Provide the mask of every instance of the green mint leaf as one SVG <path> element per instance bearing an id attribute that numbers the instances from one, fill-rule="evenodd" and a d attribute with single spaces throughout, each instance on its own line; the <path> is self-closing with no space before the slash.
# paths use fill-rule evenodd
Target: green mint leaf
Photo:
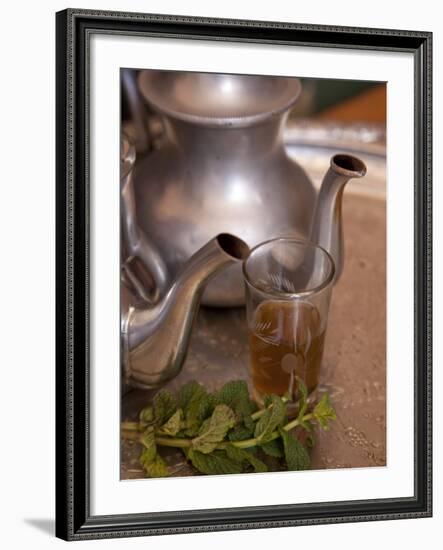
<path id="1" fill-rule="evenodd" d="M 259 443 L 266 442 L 275 429 L 283 424 L 286 418 L 286 408 L 284 403 L 281 398 L 275 395 L 271 395 L 267 401 L 269 404 L 265 412 L 256 423 L 254 436 L 257 438 Z"/>
<path id="2" fill-rule="evenodd" d="M 156 423 L 159 425 L 163 425 L 174 413 L 177 407 L 175 399 L 173 395 L 167 390 L 162 389 L 155 396 L 153 401 L 154 407 L 154 412 Z"/>
<path id="3" fill-rule="evenodd" d="M 262 396 L 263 403 L 265 408 L 267 408 L 272 405 L 272 394 L 266 394 Z"/>
<path id="4" fill-rule="evenodd" d="M 257 458 L 250 452 L 244 449 L 239 448 L 232 445 L 233 444 L 228 444 L 225 448 L 227 456 L 232 459 L 238 462 L 243 463 L 245 462 L 253 467 L 255 472 L 264 472 L 268 471 L 266 464 Z"/>
<path id="5" fill-rule="evenodd" d="M 160 477 L 166 477 L 169 473 L 166 464 L 160 456 L 157 453 L 152 461 L 145 461 L 141 457 L 141 461 L 144 468 L 149 477 L 155 478 Z"/>
<path id="6" fill-rule="evenodd" d="M 251 416 L 249 415 L 243 417 L 243 423 L 246 429 L 247 428 L 251 432 L 251 436 L 252 438 L 255 428 L 255 423 Z"/>
<path id="7" fill-rule="evenodd" d="M 145 430 L 140 439 L 140 441 L 144 447 L 140 457 L 140 462 L 147 474 L 151 477 L 163 477 L 168 475 L 168 471 L 166 465 L 161 457 L 157 454 L 157 450 L 155 440 L 153 427 L 150 427 Z"/>
<path id="8" fill-rule="evenodd" d="M 170 436 L 176 436 L 182 427 L 183 415 L 182 409 L 178 409 L 169 419 L 166 423 L 161 426 L 158 433 L 164 434 Z"/>
<path id="9" fill-rule="evenodd" d="M 178 406 L 186 411 L 191 402 L 197 398 L 199 398 L 207 394 L 205 388 L 200 384 L 193 380 L 189 382 L 182 386 L 179 392 L 178 399 Z"/>
<path id="10" fill-rule="evenodd" d="M 226 383 L 215 393 L 215 397 L 217 404 L 225 404 L 230 406 L 237 400 L 249 400 L 249 393 L 247 385 L 244 380 L 235 380 Z"/>
<path id="11" fill-rule="evenodd" d="M 254 428 L 255 426 L 252 420 L 252 429 L 244 424 L 239 424 L 234 427 L 228 434 L 228 439 L 231 441 L 239 441 L 249 439 L 254 436 Z"/>
<path id="12" fill-rule="evenodd" d="M 139 417 L 139 421 L 142 426 L 146 426 L 152 424 L 154 421 L 154 412 L 152 407 L 148 406 L 141 411 Z"/>
<path id="13" fill-rule="evenodd" d="M 280 458 L 284 456 L 284 453 L 279 439 L 275 439 L 264 443 L 260 445 L 261 449 L 269 456 L 277 458 Z"/>
<path id="14" fill-rule="evenodd" d="M 186 435 L 192 437 L 197 435 L 202 422 L 213 412 L 213 406 L 210 395 L 205 395 L 198 399 L 193 401 L 188 408 L 185 425 L 186 429 Z"/>
<path id="15" fill-rule="evenodd" d="M 256 404 L 250 399 L 248 387 L 244 380 L 235 380 L 227 383 L 214 394 L 214 400 L 215 404 L 224 404 L 231 408 L 234 412 L 238 421 L 245 420 L 256 410 Z"/>
<path id="16" fill-rule="evenodd" d="M 143 433 L 140 437 L 140 442 L 144 448 L 142 452 L 143 462 L 152 462 L 155 457 L 157 452 L 155 440 L 154 430 L 152 427 L 148 427 Z"/>
<path id="17" fill-rule="evenodd" d="M 224 450 L 216 450 L 211 453 L 206 454 L 194 449 L 190 449 L 188 453 L 188 458 L 196 469 L 201 473 L 210 475 L 227 474 L 232 474 L 241 473 L 243 470 L 243 466 L 241 461 L 237 461 L 229 458 Z"/>
<path id="18" fill-rule="evenodd" d="M 329 398 L 329 394 L 325 393 L 315 407 L 312 413 L 314 417 L 322 428 L 326 430 L 329 429 L 329 421 L 336 419 L 336 414 L 334 409 L 331 404 Z"/>
<path id="19" fill-rule="evenodd" d="M 206 419 L 201 426 L 197 437 L 192 440 L 192 448 L 203 453 L 209 453 L 214 450 L 218 443 L 220 443 L 225 437 L 229 429 L 231 429 L 235 424 L 235 416 L 232 410 L 227 406 L 222 404 L 216 406 L 210 418 Z"/>
<path id="20" fill-rule="evenodd" d="M 310 465 L 310 458 L 306 449 L 297 438 L 290 433 L 280 428 L 278 429 L 283 442 L 285 459 L 287 464 L 288 470 L 293 470 L 295 471 L 308 469 Z"/>
<path id="21" fill-rule="evenodd" d="M 191 437 L 196 436 L 200 427 L 202 422 L 212 413 L 213 405 L 211 397 L 201 385 L 194 381 L 191 381 L 183 386 L 180 391 L 178 399 L 179 407 L 183 409 L 185 421 L 184 422 L 184 434 Z"/>

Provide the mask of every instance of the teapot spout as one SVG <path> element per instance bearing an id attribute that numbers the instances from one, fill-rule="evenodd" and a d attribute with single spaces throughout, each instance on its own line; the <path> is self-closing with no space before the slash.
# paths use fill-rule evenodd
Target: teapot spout
<path id="1" fill-rule="evenodd" d="M 310 239 L 324 248 L 333 258 L 335 265 L 334 283 L 338 280 L 343 269 L 344 261 L 344 249 L 342 215 L 342 198 L 345 185 L 350 179 L 363 177 L 367 170 L 365 164 L 356 157 L 344 154 L 337 154 L 331 158 L 330 166 L 324 177 L 317 199 L 311 226 Z"/>
<path id="2" fill-rule="evenodd" d="M 231 265 L 244 260 L 249 254 L 249 247 L 241 239 L 229 234 L 220 234 L 205 245 L 190 258 L 174 283 L 166 294 L 158 303 L 139 308 L 129 307 L 122 317 L 123 360 L 126 381 L 134 386 L 152 389 L 178 374 L 185 360 L 193 324 L 197 314 L 203 292 L 208 282 L 214 275 Z"/>

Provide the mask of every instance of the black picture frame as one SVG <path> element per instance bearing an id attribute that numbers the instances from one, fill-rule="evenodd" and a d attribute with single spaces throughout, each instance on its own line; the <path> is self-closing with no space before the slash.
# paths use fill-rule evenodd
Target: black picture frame
<path id="1" fill-rule="evenodd" d="M 432 447 L 431 385 L 432 323 L 431 153 L 432 33 L 398 30 L 323 26 L 290 23 L 198 18 L 194 17 L 69 9 L 56 13 L 56 328 L 56 536 L 69 540 L 304 525 L 427 517 L 432 515 Z M 265 505 L 225 509 L 91 516 L 89 502 L 89 259 L 89 59 L 89 40 L 93 33 L 158 36 L 322 47 L 376 50 L 413 53 L 415 90 L 415 207 L 415 306 L 414 310 L 415 386 L 414 398 L 415 424 L 414 497 L 286 505 Z"/>

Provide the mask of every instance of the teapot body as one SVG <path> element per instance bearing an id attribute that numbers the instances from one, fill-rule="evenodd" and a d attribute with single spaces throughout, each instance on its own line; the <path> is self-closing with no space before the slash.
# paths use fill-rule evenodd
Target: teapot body
<path id="1" fill-rule="evenodd" d="M 161 147 L 137 161 L 134 172 L 134 189 L 138 223 L 166 265 L 170 280 L 174 278 L 191 255 L 205 243 L 219 233 L 228 232 L 237 235 L 251 247 L 265 240 L 280 236 L 308 237 L 316 197 L 313 185 L 301 167 L 287 156 L 283 141 L 283 129 L 290 109 L 299 96 L 301 85 L 297 78 L 146 70 L 139 74 L 138 83 L 141 94 L 152 109 L 161 116 L 164 132 Z M 203 303 L 212 306 L 235 306 L 244 304 L 244 291 L 240 265 L 234 265 L 216 276 L 206 288 Z"/>
<path id="2" fill-rule="evenodd" d="M 202 128 L 195 124 L 164 119 L 166 138 L 163 146 L 140 161 L 136 167 L 134 178 L 134 189 L 137 207 L 137 219 L 142 229 L 153 243 L 166 265 L 170 277 L 174 278 L 192 254 L 215 235 L 225 232 L 236 234 L 251 247 L 263 241 L 279 236 L 308 237 L 315 200 L 315 192 L 312 184 L 301 167 L 287 156 L 281 136 L 284 116 L 253 126 L 241 128 Z M 243 282 L 240 266 L 234 265 L 217 276 L 207 287 L 203 300 L 204 305 L 219 306 L 235 306 L 244 304 Z"/>

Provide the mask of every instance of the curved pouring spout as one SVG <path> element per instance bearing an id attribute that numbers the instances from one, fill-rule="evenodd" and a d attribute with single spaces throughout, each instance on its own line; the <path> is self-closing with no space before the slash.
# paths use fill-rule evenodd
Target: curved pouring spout
<path id="1" fill-rule="evenodd" d="M 198 309 L 203 291 L 208 281 L 217 273 L 229 266 L 245 259 L 249 254 L 249 247 L 241 240 L 231 234 L 221 234 L 210 241 L 193 255 L 185 265 L 181 273 L 165 296 L 154 306 L 141 309 L 130 307 L 122 316 L 123 360 L 126 378 L 133 385 L 146 388 L 152 388 L 175 376 L 180 370 L 185 360 L 192 328 Z"/>
<path id="2" fill-rule="evenodd" d="M 342 219 L 342 196 L 345 185 L 350 179 L 363 177 L 366 173 L 366 165 L 359 159 L 350 155 L 338 154 L 331 158 L 330 166 L 323 180 L 317 199 L 312 221 L 310 237 L 311 241 L 318 244 L 331 254 L 335 264 L 335 270 L 334 283 L 338 280 L 343 269 L 344 259 L 344 249 Z"/>

